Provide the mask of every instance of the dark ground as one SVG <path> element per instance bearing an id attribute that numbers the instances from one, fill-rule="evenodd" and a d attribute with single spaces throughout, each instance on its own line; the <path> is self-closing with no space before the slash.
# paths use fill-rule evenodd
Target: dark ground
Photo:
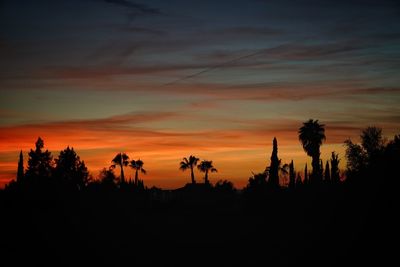
<path id="1" fill-rule="evenodd" d="M 2 266 L 61 266 L 103 265 L 116 266 L 272 266 L 291 265 L 336 266 L 373 264 L 397 266 L 398 240 L 394 234 L 399 226 L 394 219 L 399 213 L 394 204 L 394 197 L 387 197 L 385 193 L 364 189 L 352 190 L 346 187 L 305 189 L 294 192 L 284 191 L 270 193 L 261 197 L 245 197 L 239 194 L 218 194 L 211 192 L 181 193 L 168 201 L 151 200 L 147 197 L 121 192 L 30 193 L 0 192 L 1 224 L 1 256 Z"/>

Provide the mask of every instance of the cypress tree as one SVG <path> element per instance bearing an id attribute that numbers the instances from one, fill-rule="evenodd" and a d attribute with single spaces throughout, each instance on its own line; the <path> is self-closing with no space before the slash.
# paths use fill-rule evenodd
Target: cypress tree
<path id="1" fill-rule="evenodd" d="M 22 149 L 20 152 L 18 165 L 17 174 L 17 182 L 19 183 L 23 182 L 24 178 L 24 171 L 23 160 L 23 156 Z"/>
<path id="2" fill-rule="evenodd" d="M 279 187 L 279 171 L 280 161 L 278 157 L 278 147 L 277 140 L 274 136 L 273 143 L 273 150 L 271 156 L 271 161 L 269 169 L 269 179 L 268 181 L 271 186 L 275 188 Z"/>
<path id="3" fill-rule="evenodd" d="M 299 187 L 303 184 L 302 179 L 300 173 L 300 171 L 297 175 L 296 182 L 296 187 Z"/>
<path id="4" fill-rule="evenodd" d="M 325 171 L 324 178 L 325 182 L 330 183 L 331 181 L 331 177 L 330 170 L 329 161 L 326 162 Z"/>
<path id="5" fill-rule="evenodd" d="M 290 189 L 294 189 L 295 187 L 296 179 L 296 175 L 294 167 L 294 164 L 293 159 L 289 165 L 289 187 Z"/>

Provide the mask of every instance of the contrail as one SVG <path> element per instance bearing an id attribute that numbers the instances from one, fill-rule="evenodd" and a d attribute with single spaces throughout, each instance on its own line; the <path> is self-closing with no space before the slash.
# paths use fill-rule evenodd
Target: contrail
<path id="1" fill-rule="evenodd" d="M 246 58 L 252 57 L 254 56 L 265 52 L 264 48 L 263 50 L 262 50 L 249 54 L 230 60 L 216 65 L 205 69 L 187 76 L 180 78 L 168 83 L 164 84 L 164 86 L 167 86 L 175 84 L 180 82 L 203 74 L 229 65 L 229 64 L 234 63 L 238 61 L 242 60 Z"/>

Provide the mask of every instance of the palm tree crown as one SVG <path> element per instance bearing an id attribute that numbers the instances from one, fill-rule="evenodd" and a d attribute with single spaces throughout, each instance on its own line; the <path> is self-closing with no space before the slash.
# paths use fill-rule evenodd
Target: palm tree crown
<path id="1" fill-rule="evenodd" d="M 129 156 L 125 153 L 119 153 L 113 158 L 111 168 L 116 168 L 116 166 L 120 166 L 121 170 L 121 183 L 124 183 L 125 181 L 123 168 L 124 166 L 128 166 L 129 162 Z"/>
<path id="2" fill-rule="evenodd" d="M 183 158 L 183 159 L 180 163 L 180 170 L 184 171 L 188 169 L 192 170 L 191 171 L 191 178 L 192 184 L 193 184 L 197 183 L 195 181 L 194 172 L 193 170 L 196 165 L 197 167 L 197 164 L 199 160 L 200 159 L 192 155 L 190 155 L 189 158 Z"/>
<path id="3" fill-rule="evenodd" d="M 144 162 L 142 160 L 138 159 L 139 160 L 132 160 L 129 165 L 129 166 L 135 170 L 135 184 L 137 187 L 138 183 L 138 173 L 139 171 L 144 174 L 145 174 L 148 172 L 144 169 L 143 168 Z"/>
<path id="4" fill-rule="evenodd" d="M 312 157 L 313 177 L 314 179 L 321 175 L 319 174 L 320 170 L 320 159 L 319 161 L 320 153 L 320 147 L 325 139 L 326 141 L 324 125 L 319 123 L 318 120 L 311 119 L 306 122 L 304 122 L 302 128 L 301 126 L 298 132 L 299 134 L 299 139 L 302 144 L 304 150 L 308 156 Z"/>
<path id="5" fill-rule="evenodd" d="M 217 169 L 212 165 L 212 161 L 203 160 L 198 166 L 197 166 L 200 171 L 205 173 L 205 177 L 204 177 L 206 185 L 207 184 L 209 184 L 208 177 L 208 173 L 211 172 L 217 172 Z"/>
<path id="6" fill-rule="evenodd" d="M 323 141 L 326 140 L 325 133 L 324 125 L 319 123 L 318 120 L 314 120 L 310 119 L 309 121 L 303 123 L 303 126 L 299 129 L 298 134 L 299 132 L 299 139 L 302 144 L 304 150 L 307 154 L 307 155 L 312 157 L 313 156 L 317 153 L 319 153 L 319 149 L 322 144 Z"/>

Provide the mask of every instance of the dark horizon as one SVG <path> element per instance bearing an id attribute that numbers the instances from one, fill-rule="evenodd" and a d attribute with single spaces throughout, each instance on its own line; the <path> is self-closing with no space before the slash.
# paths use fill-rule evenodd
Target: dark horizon
<path id="1" fill-rule="evenodd" d="M 84 264 L 96 264 L 153 266 L 178 265 L 202 266 L 215 264 L 219 266 L 242 266 L 270 264 L 276 266 L 296 266 L 305 264 L 319 266 L 357 265 L 375 262 L 383 264 L 393 263 L 395 255 L 394 232 L 398 226 L 394 223 L 398 208 L 396 182 L 400 157 L 400 134 L 389 141 L 384 140 L 381 129 L 376 127 L 364 128 L 360 136 L 361 143 L 346 140 L 347 176 L 345 180 L 340 179 L 338 155 L 332 151 L 331 160 L 324 165 L 319 159 L 319 147 L 325 138 L 323 125 L 314 120 L 308 120 L 299 129 L 299 137 L 307 154 L 314 159 L 310 170 L 304 173 L 303 180 L 295 171 L 293 162 L 283 165 L 280 159 L 278 141 L 274 139 L 269 166 L 262 172 L 253 175 L 239 195 L 232 183 L 226 180 L 213 184 L 208 182 L 207 175 L 218 171 L 212 161 L 201 161 L 192 155 L 180 161 L 180 170 L 187 171 L 196 167 L 205 173 L 205 183 L 199 183 L 192 175 L 191 182 L 181 188 L 167 191 L 145 185 L 145 164 L 139 159 L 130 161 L 125 154 L 119 153 L 113 158 L 110 168 L 104 168 L 100 180 L 90 180 L 86 166 L 73 149 L 67 146 L 53 162 L 51 153 L 45 149 L 43 140 L 38 138 L 34 148 L 29 153 L 28 165 L 25 169 L 21 152 L 16 181 L 10 182 L 5 189 L 0 190 L 0 209 L 5 219 L 0 221 L 0 228 L 8 230 L 1 234 L 4 256 L 1 260 L 19 265 L 28 262 L 33 266 L 56 262 L 66 266 L 76 266 L 77 262 Z M 124 166 L 133 168 L 138 174 L 133 181 L 124 178 Z M 290 177 L 288 187 L 279 186 L 279 177 L 287 172 Z M 119 180 L 112 170 L 119 167 L 120 173 Z"/>

